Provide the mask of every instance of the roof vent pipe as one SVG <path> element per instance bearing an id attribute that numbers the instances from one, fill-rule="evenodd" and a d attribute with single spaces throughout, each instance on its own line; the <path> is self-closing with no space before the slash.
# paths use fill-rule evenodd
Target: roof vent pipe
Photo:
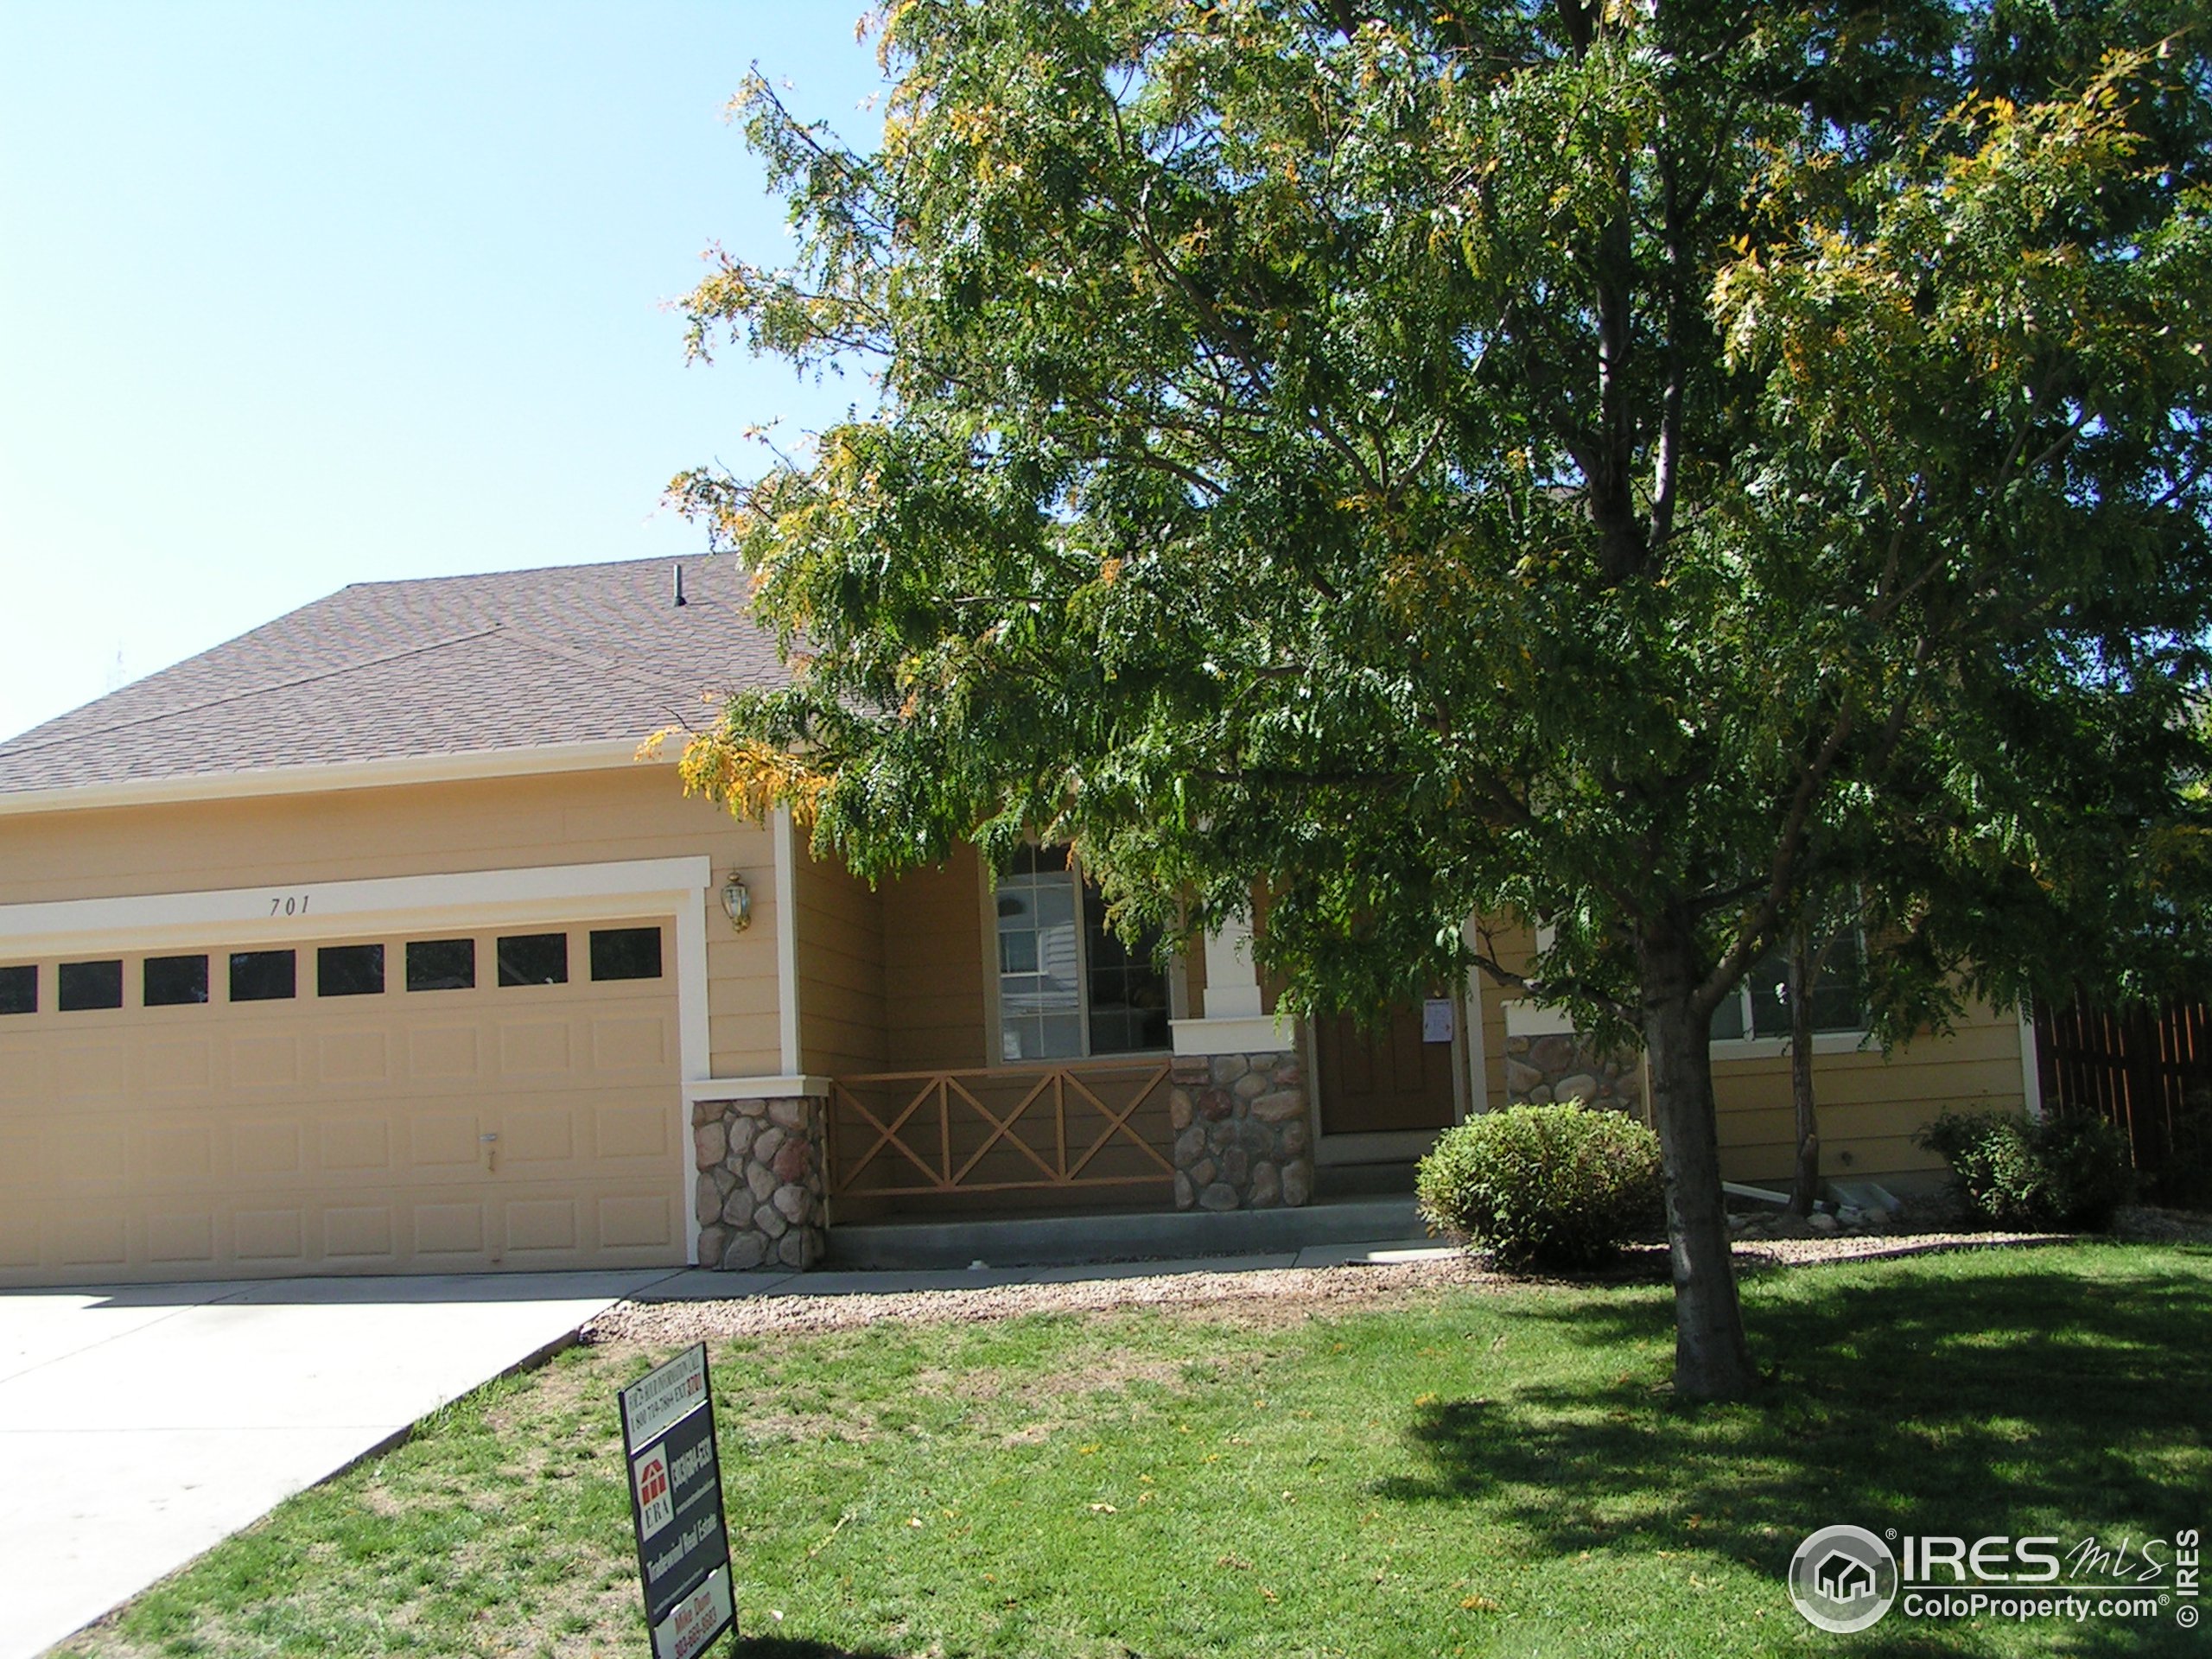
<path id="1" fill-rule="evenodd" d="M 673 585 L 673 603 L 676 607 L 685 607 L 688 604 L 684 590 L 683 566 L 679 563 L 672 566 Z"/>

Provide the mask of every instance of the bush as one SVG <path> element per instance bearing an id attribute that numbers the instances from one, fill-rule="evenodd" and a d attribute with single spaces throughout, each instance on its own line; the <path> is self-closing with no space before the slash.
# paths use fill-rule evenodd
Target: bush
<path id="1" fill-rule="evenodd" d="M 1918 1144 L 1943 1156 L 1953 1166 L 1955 1186 L 1970 1213 L 1991 1225 L 2032 1230 L 2102 1229 L 2133 1193 L 2134 1176 L 2126 1135 L 2101 1118 L 2081 1112 L 2056 1113 L 2038 1121 L 2002 1113 L 1945 1113 L 1922 1131 Z"/>
<path id="2" fill-rule="evenodd" d="M 2190 1211 L 2212 1211 L 2212 1091 L 2192 1091 L 2172 1117 L 2171 1139 L 2162 1166 L 2148 1180 L 2152 1198 L 2162 1205 Z"/>
<path id="3" fill-rule="evenodd" d="M 1515 1106 L 1476 1117 L 1447 1131 L 1417 1167 L 1416 1191 L 1423 1217 L 1434 1230 L 1465 1239 L 1501 1267 L 1585 1268 L 1611 1258 L 1628 1236 L 1657 1219 L 1661 1205 L 1660 1147 L 1651 1130 L 1627 1116 L 1571 1103 Z"/>

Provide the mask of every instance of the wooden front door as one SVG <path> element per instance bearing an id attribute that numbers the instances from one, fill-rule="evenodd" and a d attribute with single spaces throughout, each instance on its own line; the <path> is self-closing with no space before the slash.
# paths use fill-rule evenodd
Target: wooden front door
<path id="1" fill-rule="evenodd" d="M 1456 1040 L 1424 1040 L 1424 1007 L 1417 1003 L 1394 1010 L 1385 1021 L 1363 1026 L 1351 1015 L 1341 1015 L 1319 1022 L 1316 1030 L 1319 1106 L 1324 1135 L 1437 1130 L 1450 1126 L 1458 1117 L 1454 1060 Z M 1452 1027 L 1455 1033 L 1465 1012 L 1454 1001 Z"/>

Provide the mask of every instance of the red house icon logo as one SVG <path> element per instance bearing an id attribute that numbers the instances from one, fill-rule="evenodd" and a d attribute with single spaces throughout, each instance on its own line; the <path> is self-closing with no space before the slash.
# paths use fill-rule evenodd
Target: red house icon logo
<path id="1" fill-rule="evenodd" d="M 637 1459 L 633 1468 L 633 1480 L 640 1534 L 649 1539 L 674 1519 L 664 1442 L 653 1446 Z"/>

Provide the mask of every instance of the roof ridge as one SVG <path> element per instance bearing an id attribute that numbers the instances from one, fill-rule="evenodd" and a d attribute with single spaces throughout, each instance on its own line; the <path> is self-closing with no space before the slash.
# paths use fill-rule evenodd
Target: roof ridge
<path id="1" fill-rule="evenodd" d="M 261 683 L 200 702 L 149 711 L 99 726 L 61 734 L 58 741 L 75 741 L 107 735 L 133 727 L 200 712 L 276 691 L 289 690 L 501 632 L 503 625 L 493 623 L 372 657 L 352 660 L 322 671 L 290 678 Z"/>
<path id="2" fill-rule="evenodd" d="M 664 699 L 671 688 L 666 677 L 657 677 L 621 658 L 595 654 L 578 646 L 549 639 L 528 629 L 511 625 L 502 625 L 503 634 L 528 648 L 621 677 Z M 664 706 L 675 724 L 692 730 L 684 715 Z M 707 688 L 700 688 L 702 701 L 709 695 Z"/>
<path id="3" fill-rule="evenodd" d="M 557 572 L 619 569 L 634 565 L 680 563 L 695 560 L 734 559 L 734 556 L 706 551 L 689 554 L 639 556 L 632 558 L 564 563 L 438 575 L 435 575 L 394 577 L 346 583 L 340 592 L 447 584 L 459 585 Z"/>

